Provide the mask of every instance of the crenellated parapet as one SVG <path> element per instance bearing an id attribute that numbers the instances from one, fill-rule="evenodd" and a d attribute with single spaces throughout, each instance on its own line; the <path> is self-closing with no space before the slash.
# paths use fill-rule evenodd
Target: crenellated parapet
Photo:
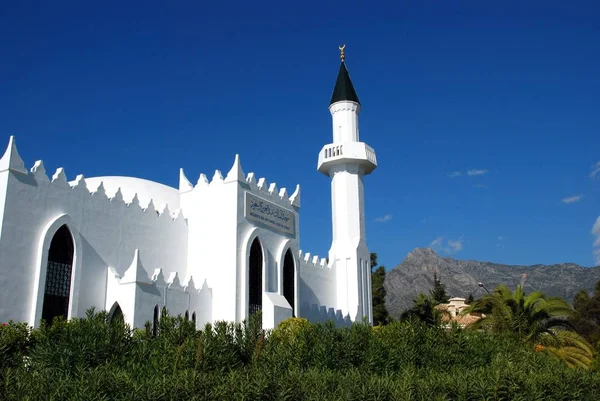
<path id="1" fill-rule="evenodd" d="M 302 303 L 300 306 L 300 311 L 301 317 L 306 318 L 312 322 L 318 323 L 319 322 L 323 322 L 332 321 L 336 327 L 350 327 L 352 324 L 352 320 L 349 314 L 343 315 L 342 311 L 338 309 L 337 310 L 331 307 L 315 304 Z"/>
<path id="2" fill-rule="evenodd" d="M 137 327 L 143 326 L 145 322 L 152 321 L 155 308 L 159 310 L 166 308 L 169 313 L 174 316 L 179 315 L 195 320 L 198 328 L 210 320 L 212 305 L 212 290 L 206 283 L 199 289 L 191 276 L 182 282 L 177 271 L 170 272 L 165 279 L 165 271 L 161 268 L 155 269 L 150 276 L 142 261 L 140 249 L 135 249 L 131 263 L 121 276 L 113 267 L 108 267 L 107 297 L 106 308 L 109 309 L 111 305 L 119 304 L 124 314 L 127 323 Z"/>
<path id="3" fill-rule="evenodd" d="M 304 253 L 298 250 L 299 272 L 298 280 L 302 303 L 321 305 L 325 305 L 337 309 L 337 286 L 336 286 L 338 271 L 339 270 L 333 261 L 308 253 Z M 321 318 L 326 319 L 327 312 L 323 313 L 315 311 L 311 311 L 312 318 L 309 320 L 321 321 Z M 306 317 L 307 312 L 303 312 L 302 317 Z"/>
<path id="4" fill-rule="evenodd" d="M 179 207 L 175 212 L 170 210 L 168 204 L 162 205 L 161 209 L 157 210 L 151 198 L 145 208 L 140 205 L 137 193 L 129 202 L 125 201 L 120 187 L 115 193 L 108 195 L 102 181 L 93 189 L 89 188 L 84 175 L 79 174 L 73 181 L 69 181 L 64 168 L 60 166 L 49 178 L 43 160 L 36 161 L 29 171 L 25 167 L 24 163 L 17 150 L 15 138 L 11 135 L 5 155 L 0 159 L 0 172 L 7 170 L 28 177 L 20 181 L 35 187 L 40 191 L 49 190 L 63 193 L 67 196 L 71 195 L 79 195 L 83 204 L 87 201 L 106 202 L 107 207 L 116 207 L 135 212 L 140 212 L 152 218 L 156 219 L 186 222 Z"/>
<path id="5" fill-rule="evenodd" d="M 327 258 L 320 257 L 317 255 L 311 255 L 311 253 L 304 253 L 300 249 L 298 255 L 298 259 L 303 266 L 312 267 L 316 267 L 324 269 L 325 268 L 331 269 L 333 264 L 329 264 Z"/>
<path id="6" fill-rule="evenodd" d="M 134 283 L 154 286 L 158 289 L 166 289 L 192 293 L 198 293 L 201 289 L 196 287 L 192 276 L 187 278 L 185 284 L 181 283 L 178 272 L 170 272 L 168 279 L 165 279 L 163 268 L 155 269 L 150 277 L 143 265 L 139 249 L 135 249 L 132 262 L 121 276 L 114 268 L 109 267 L 109 275 L 115 278 L 120 285 Z"/>
<path id="7" fill-rule="evenodd" d="M 209 181 L 205 173 L 201 173 L 195 187 L 186 176 L 182 168 L 180 171 L 180 178 L 179 189 L 180 193 L 185 193 L 193 191 L 210 191 L 211 189 L 221 185 L 236 182 L 247 191 L 285 208 L 292 210 L 297 210 L 300 206 L 300 185 L 297 185 L 293 193 L 289 194 L 286 188 L 279 188 L 275 182 L 268 183 L 265 177 L 256 179 L 255 173 L 251 172 L 246 175 L 242 169 L 239 155 L 236 154 L 233 165 L 225 177 L 220 170 L 216 170 Z"/>

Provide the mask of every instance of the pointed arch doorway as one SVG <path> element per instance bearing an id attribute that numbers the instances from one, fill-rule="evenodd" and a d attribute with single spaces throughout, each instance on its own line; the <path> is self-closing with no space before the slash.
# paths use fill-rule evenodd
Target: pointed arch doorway
<path id="1" fill-rule="evenodd" d="M 42 314 L 42 319 L 46 320 L 46 324 L 51 324 L 55 317 L 61 316 L 67 319 L 70 300 L 71 280 L 73 267 L 74 249 L 74 243 L 72 235 L 66 224 L 58 229 L 52 238 L 48 254 Z"/>
<path id="2" fill-rule="evenodd" d="M 291 249 L 288 249 L 286 253 L 284 258 L 283 269 L 283 295 L 291 307 L 292 309 L 292 316 L 296 317 L 295 316 L 295 264 Z"/>
<path id="3" fill-rule="evenodd" d="M 251 245 L 249 259 L 249 275 L 248 286 L 249 290 L 248 303 L 248 312 L 249 316 L 257 313 L 262 310 L 262 296 L 263 256 L 262 247 L 259 239 L 255 238 Z"/>

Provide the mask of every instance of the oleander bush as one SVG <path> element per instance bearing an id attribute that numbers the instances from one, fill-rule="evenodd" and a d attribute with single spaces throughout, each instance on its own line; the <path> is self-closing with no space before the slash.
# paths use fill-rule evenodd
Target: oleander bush
<path id="1" fill-rule="evenodd" d="M 90 311 L 85 319 L 57 320 L 51 326 L 33 330 L 24 325 L 11 323 L 0 328 L 0 399 L 17 400 L 375 400 L 600 400 L 600 372 L 572 368 L 506 333 L 492 334 L 455 328 L 448 330 L 414 321 L 398 322 L 376 328 L 357 323 L 350 328 L 335 328 L 331 323 L 313 324 L 303 319 L 290 319 L 271 331 L 262 331 L 257 317 L 244 324 L 217 323 L 196 331 L 192 323 L 181 317 L 162 316 L 156 337 L 149 329 L 133 330 L 120 321 L 110 322 L 106 312 L 97 313 Z"/>

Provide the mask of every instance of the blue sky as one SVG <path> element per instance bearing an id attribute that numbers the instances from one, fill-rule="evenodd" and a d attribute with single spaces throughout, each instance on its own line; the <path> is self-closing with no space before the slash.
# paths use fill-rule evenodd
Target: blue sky
<path id="1" fill-rule="evenodd" d="M 365 3 L 361 2 L 231 2 L 217 7 L 218 2 L 25 2 L 13 1 L 0 6 L 0 142 L 15 134 L 20 152 L 28 167 L 41 158 L 50 172 L 64 166 L 68 176 L 129 175 L 177 186 L 180 166 L 194 183 L 202 171 L 211 177 L 216 168 L 226 172 L 239 152 L 244 170 L 289 189 L 302 185 L 301 244 L 305 251 L 326 256 L 330 243 L 330 181 L 316 171 L 318 150 L 332 138 L 328 103 L 339 66 L 338 45 L 347 44 L 347 65 L 364 109 L 360 116 L 361 138 L 376 150 L 380 167 L 365 180 L 368 245 L 389 269 L 397 264 L 414 248 L 433 245 L 442 255 L 515 264 L 575 262 L 587 266 L 595 264 L 592 228 L 600 213 L 600 172 L 593 174 L 600 159 L 600 6 L 598 2 L 506 1 L 496 4 L 478 1 Z"/>

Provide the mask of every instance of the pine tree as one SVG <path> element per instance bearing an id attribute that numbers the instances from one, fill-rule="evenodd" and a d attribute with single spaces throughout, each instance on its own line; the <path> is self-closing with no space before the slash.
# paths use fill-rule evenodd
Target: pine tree
<path id="1" fill-rule="evenodd" d="M 384 286 L 385 274 L 386 274 L 384 266 L 380 266 L 376 269 L 378 262 L 376 253 L 371 253 L 370 257 L 371 261 L 372 295 L 373 319 L 373 325 L 384 325 L 390 322 L 390 317 L 385 304 L 386 292 Z"/>
<path id="2" fill-rule="evenodd" d="M 598 281 L 596 285 L 595 290 L 592 296 L 585 290 L 581 290 L 575 295 L 573 303 L 575 313 L 570 317 L 569 321 L 576 331 L 585 337 L 589 341 L 594 344 L 600 344 L 600 281 Z"/>
<path id="3" fill-rule="evenodd" d="M 464 303 L 468 305 L 474 302 L 474 297 L 471 292 Z"/>
<path id="4" fill-rule="evenodd" d="M 373 325 L 384 325 L 388 323 L 390 319 L 389 314 L 385 305 L 385 300 L 386 292 L 384 287 L 385 273 L 385 267 L 380 265 L 372 274 L 372 293 L 373 315 Z"/>
<path id="5" fill-rule="evenodd" d="M 443 304 L 448 303 L 449 297 L 446 292 L 445 287 L 438 278 L 436 273 L 434 273 L 434 285 L 433 289 L 430 294 L 433 300 L 436 304 Z"/>
<path id="6" fill-rule="evenodd" d="M 377 267 L 378 265 L 378 257 L 377 253 L 373 252 L 371 252 L 370 255 L 370 263 L 371 271 L 373 272 L 376 266 Z"/>

